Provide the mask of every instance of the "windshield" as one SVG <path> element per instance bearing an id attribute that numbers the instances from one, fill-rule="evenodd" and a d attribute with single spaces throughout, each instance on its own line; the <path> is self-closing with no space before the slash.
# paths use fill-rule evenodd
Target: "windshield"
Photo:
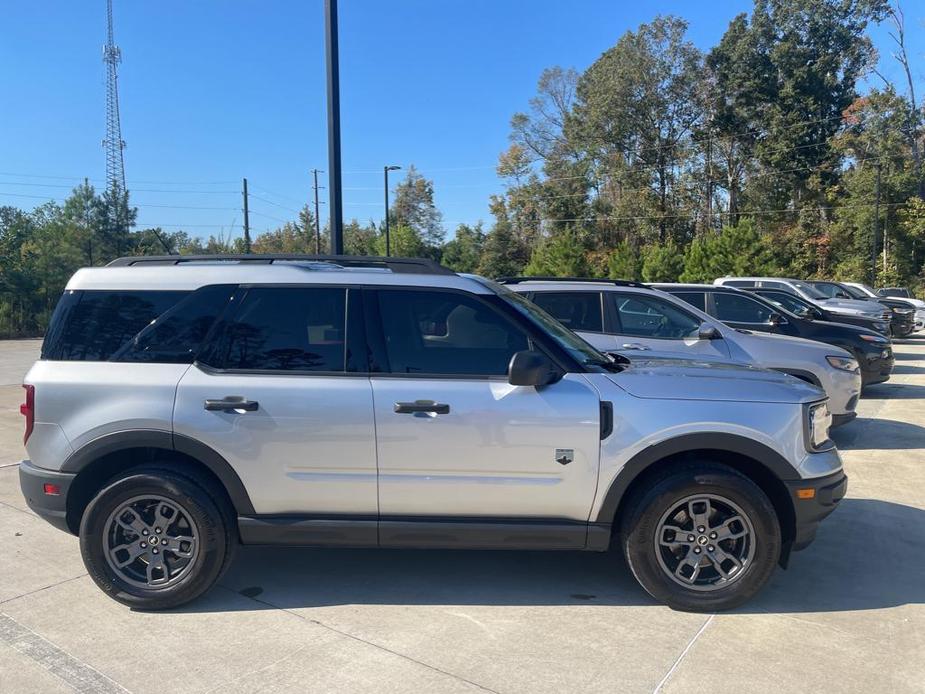
<path id="1" fill-rule="evenodd" d="M 549 335 L 566 351 L 579 362 L 586 366 L 592 366 L 609 367 L 613 361 L 577 335 L 568 329 L 553 317 L 521 295 L 499 284 L 480 278 L 478 279 L 488 286 L 510 305 Z"/>
<path id="2" fill-rule="evenodd" d="M 854 299 L 860 299 L 864 300 L 868 299 L 871 295 L 861 288 L 848 285 L 843 285 L 844 290 Z"/>
<path id="3" fill-rule="evenodd" d="M 807 295 L 809 297 L 815 299 L 824 299 L 828 298 L 826 295 L 811 285 L 807 283 L 799 281 L 792 281 L 791 284 Z"/>

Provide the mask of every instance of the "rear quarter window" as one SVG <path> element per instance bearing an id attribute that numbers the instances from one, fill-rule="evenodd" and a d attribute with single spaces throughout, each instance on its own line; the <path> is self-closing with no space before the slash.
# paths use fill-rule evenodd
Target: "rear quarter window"
<path id="1" fill-rule="evenodd" d="M 189 292 L 179 291 L 88 291 L 66 291 L 56 309 L 44 342 L 41 355 L 43 359 L 69 361 L 107 361 L 151 322 L 180 301 Z"/>

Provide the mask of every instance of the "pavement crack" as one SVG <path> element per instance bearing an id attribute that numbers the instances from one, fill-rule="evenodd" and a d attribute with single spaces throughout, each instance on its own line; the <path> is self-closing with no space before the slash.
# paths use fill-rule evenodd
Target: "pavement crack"
<path id="1" fill-rule="evenodd" d="M 87 573 L 83 573 L 77 576 L 65 579 L 55 583 L 9 598 L 0 601 L 0 605 L 4 604 L 51 589 L 87 576 Z"/>
<path id="2" fill-rule="evenodd" d="M 324 623 L 315 619 L 311 619 L 289 609 L 256 597 L 246 597 L 248 599 L 265 606 L 285 612 L 299 619 L 350 639 L 390 654 L 415 664 L 465 683 L 491 694 L 501 694 L 496 690 L 492 689 L 464 677 L 429 664 L 402 653 Z M 220 584 L 217 586 L 240 596 L 240 593 Z"/>
<path id="3" fill-rule="evenodd" d="M 714 612 L 705 621 L 691 639 L 659 683 L 654 689 L 652 694 L 658 694 L 669 680 L 698 639 L 704 632 L 716 616 Z"/>

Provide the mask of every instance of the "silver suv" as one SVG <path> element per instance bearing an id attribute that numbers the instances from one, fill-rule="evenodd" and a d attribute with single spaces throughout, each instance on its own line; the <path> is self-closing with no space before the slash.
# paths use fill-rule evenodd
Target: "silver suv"
<path id="1" fill-rule="evenodd" d="M 643 588 L 674 608 L 710 611 L 738 606 L 754 595 L 791 552 L 810 543 L 820 522 L 845 494 L 847 482 L 838 453 L 828 436 L 830 417 L 824 395 L 814 387 L 774 372 L 730 366 L 669 364 L 636 368 L 604 356 L 524 298 L 484 278 L 456 274 L 430 261 L 310 256 L 169 257 L 124 259 L 75 273 L 58 305 L 38 360 L 24 380 L 27 456 L 20 466 L 21 489 L 31 508 L 54 525 L 78 536 L 88 573 L 105 593 L 126 605 L 153 610 L 181 605 L 206 591 L 227 568 L 238 543 L 312 546 L 607 550 L 615 541 Z"/>
<path id="2" fill-rule="evenodd" d="M 608 353 L 615 352 L 634 359 L 678 358 L 737 363 L 780 371 L 822 388 L 828 396 L 834 427 L 854 420 L 862 385 L 862 379 L 858 361 L 844 349 L 812 340 L 733 328 L 694 306 L 704 306 L 704 292 L 692 287 L 682 298 L 640 283 L 615 280 L 566 279 L 525 277 L 502 279 L 510 288 L 526 296 L 598 349 Z M 736 308 L 736 303 L 755 303 L 751 297 L 743 293 L 741 297 L 730 295 L 727 299 L 730 308 Z"/>

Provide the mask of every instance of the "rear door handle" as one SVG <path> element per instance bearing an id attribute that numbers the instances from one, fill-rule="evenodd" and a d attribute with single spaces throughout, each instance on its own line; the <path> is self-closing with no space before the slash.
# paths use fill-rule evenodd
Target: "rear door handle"
<path id="1" fill-rule="evenodd" d="M 256 401 L 248 400 L 241 396 L 227 396 L 220 399 L 206 399 L 204 402 L 204 409 L 208 411 L 222 411 L 226 412 L 239 411 L 257 411 L 260 404 Z"/>
<path id="2" fill-rule="evenodd" d="M 398 402 L 394 403 L 394 413 L 418 413 L 447 414 L 451 411 L 449 404 L 439 403 L 429 400 L 419 400 L 412 402 Z"/>
<path id="3" fill-rule="evenodd" d="M 622 345 L 622 349 L 631 350 L 638 350 L 642 351 L 651 349 L 649 347 L 640 343 L 626 343 Z"/>

